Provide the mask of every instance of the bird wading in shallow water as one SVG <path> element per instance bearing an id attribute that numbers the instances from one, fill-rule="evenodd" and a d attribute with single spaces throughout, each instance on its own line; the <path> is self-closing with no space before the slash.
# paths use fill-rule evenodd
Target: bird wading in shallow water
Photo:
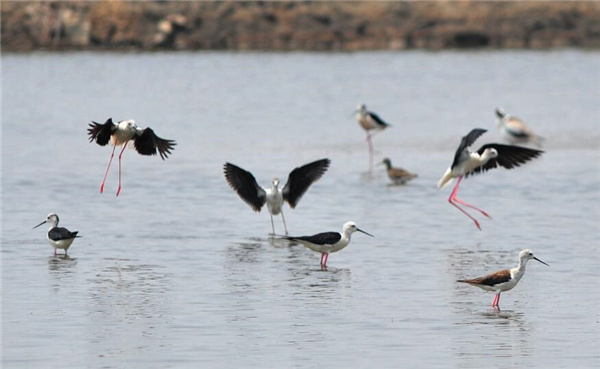
<path id="1" fill-rule="evenodd" d="M 273 219 L 273 215 L 281 214 L 286 236 L 288 232 L 282 209 L 285 200 L 294 209 L 299 201 L 310 185 L 322 177 L 327 170 L 330 164 L 330 159 L 321 159 L 296 168 L 289 173 L 288 179 L 282 190 L 279 186 L 280 183 L 278 178 L 273 179 L 271 188 L 264 188 L 259 186 L 254 176 L 249 172 L 231 163 L 224 164 L 224 172 L 226 180 L 230 187 L 237 192 L 240 197 L 258 213 L 266 203 L 270 214 L 273 236 L 275 233 Z"/>
<path id="2" fill-rule="evenodd" d="M 77 235 L 79 231 L 72 232 L 67 229 L 62 227 L 58 227 L 59 221 L 58 215 L 54 213 L 49 213 L 45 221 L 32 228 L 34 229 L 44 224 L 49 223 L 50 227 L 47 233 L 47 238 L 50 244 L 54 249 L 54 255 L 57 256 L 57 249 L 61 249 L 65 250 L 65 255 L 67 255 L 67 251 L 73 242 L 76 237 L 82 237 Z"/>
<path id="3" fill-rule="evenodd" d="M 472 145 L 479 136 L 487 131 L 484 129 L 473 129 L 469 134 L 463 137 L 459 146 L 456 151 L 452 164 L 446 171 L 438 183 L 438 188 L 441 189 L 450 183 L 455 178 L 459 178 L 448 200 L 453 205 L 468 217 L 474 221 L 476 227 L 481 230 L 480 223 L 457 204 L 457 203 L 477 211 L 491 219 L 491 217 L 484 211 L 455 198 L 462 178 L 481 173 L 500 166 L 509 169 L 517 167 L 526 162 L 541 155 L 543 151 L 515 146 L 492 143 L 483 145 L 480 149 L 475 152 L 468 151 L 468 147 Z"/>
<path id="4" fill-rule="evenodd" d="M 480 288 L 486 291 L 491 291 L 496 293 L 496 294 L 491 306 L 500 310 L 499 303 L 501 293 L 513 289 L 524 275 L 527 261 L 533 259 L 545 265 L 550 266 L 534 256 L 532 251 L 528 249 L 524 249 L 519 254 L 519 263 L 517 267 L 510 269 L 501 270 L 478 278 L 457 280 L 457 282 L 466 283 Z"/>
<path id="5" fill-rule="evenodd" d="M 384 129 L 391 126 L 391 124 L 385 122 L 376 114 L 367 110 L 366 104 L 360 104 L 355 112 L 357 113 L 356 118 L 360 125 L 366 132 L 369 151 L 369 170 L 372 171 L 373 163 L 373 159 L 374 151 L 372 141 L 372 137 L 375 133 Z M 375 132 L 372 135 L 371 132 L 371 131 Z"/>
<path id="6" fill-rule="evenodd" d="M 358 231 L 374 238 L 374 236 L 358 228 L 355 222 L 351 221 L 345 223 L 341 232 L 326 232 L 320 233 L 310 236 L 296 236 L 282 237 L 285 239 L 298 242 L 313 251 L 321 253 L 321 259 L 320 264 L 322 268 L 326 269 L 328 257 L 329 253 L 340 251 L 350 243 L 352 233 Z"/>
<path id="7" fill-rule="evenodd" d="M 104 124 L 93 122 L 89 124 L 88 133 L 90 137 L 90 142 L 94 141 L 101 146 L 106 146 L 112 139 L 113 147 L 110 160 L 108 165 L 101 185 L 100 192 L 103 193 L 105 183 L 109 169 L 113 159 L 116 147 L 122 145 L 123 147 L 119 154 L 118 187 L 116 195 L 117 197 L 121 190 L 121 158 L 123 153 L 129 142 L 133 142 L 133 146 L 139 154 L 149 156 L 159 154 L 162 160 L 168 157 L 176 144 L 175 141 L 163 139 L 157 136 L 151 128 L 140 128 L 136 125 L 134 120 L 126 120 L 114 123 L 110 117 Z"/>
<path id="8" fill-rule="evenodd" d="M 495 112 L 498 118 L 497 125 L 500 132 L 505 139 L 512 144 L 519 143 L 525 143 L 532 142 L 537 146 L 540 148 L 544 140 L 541 136 L 536 135 L 521 119 L 511 116 L 503 111 L 501 108 L 497 108 Z"/>
<path id="9" fill-rule="evenodd" d="M 395 184 L 404 184 L 408 181 L 417 177 L 417 175 L 401 168 L 393 167 L 389 158 L 384 158 L 380 164 L 386 165 L 387 174 L 391 181 Z"/>

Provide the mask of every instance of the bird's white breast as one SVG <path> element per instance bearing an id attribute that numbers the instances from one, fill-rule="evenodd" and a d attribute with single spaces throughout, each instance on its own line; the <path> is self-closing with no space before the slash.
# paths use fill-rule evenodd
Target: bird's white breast
<path id="1" fill-rule="evenodd" d="M 283 197 L 282 192 L 277 189 L 271 188 L 266 190 L 266 200 L 267 206 L 271 214 L 276 215 L 280 213 L 282 209 L 283 203 Z"/>

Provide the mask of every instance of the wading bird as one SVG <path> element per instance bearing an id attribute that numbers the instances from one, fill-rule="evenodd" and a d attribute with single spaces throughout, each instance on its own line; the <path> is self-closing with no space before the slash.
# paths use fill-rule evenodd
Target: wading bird
<path id="1" fill-rule="evenodd" d="M 101 185 L 100 191 L 102 194 L 109 169 L 113 159 L 116 147 L 122 145 L 123 147 L 119 155 L 119 166 L 118 175 L 119 181 L 116 196 L 118 196 L 121 190 L 121 157 L 128 143 L 132 141 L 135 149 L 139 154 L 148 156 L 153 155 L 160 154 L 161 160 L 167 158 L 173 148 L 176 144 L 174 140 L 168 140 L 158 137 L 151 128 L 140 128 L 136 125 L 134 120 L 124 120 L 114 124 L 111 117 L 103 124 L 93 122 L 89 124 L 88 133 L 90 137 L 90 142 L 94 141 L 101 146 L 105 146 L 112 138 L 113 146 L 112 154 Z"/>
<path id="2" fill-rule="evenodd" d="M 366 104 L 360 104 L 355 112 L 357 113 L 357 120 L 366 133 L 369 151 L 369 170 L 372 171 L 373 163 L 373 151 L 372 137 L 375 133 L 384 129 L 391 126 L 391 124 L 385 122 L 376 114 L 367 110 Z M 375 132 L 372 135 L 371 132 L 371 131 Z"/>
<path id="3" fill-rule="evenodd" d="M 500 309 L 499 305 L 500 295 L 502 292 L 512 290 L 524 275 L 527 261 L 533 259 L 545 265 L 550 266 L 534 256 L 531 250 L 525 249 L 519 253 L 519 263 L 517 267 L 498 271 L 479 278 L 458 280 L 456 282 L 466 283 L 480 288 L 486 291 L 491 291 L 496 293 L 496 294 L 491 306 Z"/>
<path id="4" fill-rule="evenodd" d="M 504 112 L 501 108 L 497 108 L 495 112 L 498 118 L 497 126 L 503 137 L 511 144 L 520 143 L 525 143 L 532 142 L 537 146 L 540 148 L 544 139 L 540 136 L 536 135 L 521 119 L 510 115 Z"/>
<path id="5" fill-rule="evenodd" d="M 401 168 L 393 167 L 389 158 L 384 158 L 380 164 L 385 164 L 388 176 L 393 183 L 397 185 L 400 184 L 404 184 L 408 181 L 412 179 L 417 177 L 417 174 L 412 173 Z"/>
<path id="6" fill-rule="evenodd" d="M 477 228 L 481 230 L 479 222 L 455 203 L 461 204 L 482 213 L 485 217 L 491 218 L 486 212 L 456 198 L 458 188 L 463 177 L 467 177 L 474 174 L 482 173 L 488 170 L 501 166 L 507 169 L 517 167 L 526 162 L 541 155 L 543 151 L 515 146 L 492 143 L 483 145 L 478 151 L 474 152 L 469 151 L 468 147 L 474 143 L 477 138 L 487 131 L 484 129 L 473 129 L 469 134 L 463 137 L 459 146 L 456 151 L 453 162 L 439 181 L 438 188 L 441 189 L 451 182 L 452 179 L 459 178 L 448 200 L 453 205 L 472 220 L 473 220 Z"/>
<path id="7" fill-rule="evenodd" d="M 350 243 L 352 233 L 358 231 L 374 238 L 374 236 L 358 228 L 355 222 L 351 221 L 344 224 L 342 232 L 326 232 L 320 233 L 310 236 L 294 236 L 284 237 L 284 239 L 298 242 L 313 251 L 321 253 L 321 259 L 320 264 L 322 268 L 326 268 L 329 253 L 340 251 Z"/>
<path id="8" fill-rule="evenodd" d="M 67 255 L 67 251 L 73 242 L 75 238 L 81 236 L 77 236 L 78 231 L 72 232 L 67 229 L 62 227 L 58 227 L 59 221 L 58 215 L 54 213 L 49 213 L 45 221 L 32 228 L 34 229 L 44 224 L 49 223 L 50 227 L 47 233 L 47 238 L 50 244 L 54 249 L 54 255 L 57 256 L 57 249 L 65 249 L 65 255 Z"/>
<path id="9" fill-rule="evenodd" d="M 288 232 L 282 209 L 285 200 L 293 208 L 295 208 L 300 199 L 310 186 L 313 183 L 322 177 L 327 170 L 330 164 L 330 159 L 321 159 L 296 168 L 290 172 L 288 179 L 283 189 L 279 189 L 279 179 L 274 177 L 271 188 L 263 188 L 259 186 L 254 176 L 249 172 L 231 163 L 224 164 L 224 173 L 227 182 L 250 207 L 258 213 L 266 202 L 270 214 L 273 234 L 275 234 L 273 219 L 273 215 L 281 214 L 286 236 Z"/>

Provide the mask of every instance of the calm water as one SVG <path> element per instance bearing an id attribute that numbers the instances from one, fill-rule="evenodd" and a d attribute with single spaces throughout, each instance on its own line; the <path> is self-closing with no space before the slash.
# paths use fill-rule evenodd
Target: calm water
<path id="1" fill-rule="evenodd" d="M 588 368 L 600 366 L 600 103 L 599 52 L 507 52 L 439 52 L 315 54 L 294 53 L 52 54 L 2 55 L 2 352 L 4 368 L 74 368 L 389 367 L 502 368 L 567 367 Z M 319 254 L 269 237 L 270 223 L 267 211 L 256 214 L 229 189 L 221 173 L 226 160 L 251 170 L 264 186 L 275 176 L 285 179 L 291 168 L 322 157 L 332 158 L 330 171 L 306 193 L 296 210 L 284 209 L 291 234 L 307 234 L 338 229 L 350 219 L 376 238 L 355 234 L 349 247 L 330 256 L 328 271 L 319 270 Z M 487 210 L 494 220 L 481 219 L 482 231 L 446 202 L 450 189 L 438 191 L 434 185 L 450 163 L 461 136 L 476 126 L 489 129 L 476 145 L 499 140 L 493 110 L 498 106 L 526 120 L 546 141 L 544 157 L 515 171 L 498 170 L 464 181 L 458 196 Z M 143 157 L 128 149 L 123 158 L 123 191 L 116 199 L 117 166 L 112 167 L 103 196 L 98 191 L 111 150 L 87 142 L 86 127 L 91 120 L 102 122 L 109 117 L 136 120 L 140 126 L 151 126 L 158 135 L 179 142 L 170 160 Z M 391 187 L 381 166 L 369 176 L 365 136 L 350 113 L 362 101 L 395 126 L 375 137 L 376 161 L 388 155 L 393 163 L 420 174 L 410 185 Z M 528 247 L 551 267 L 531 261 L 519 287 L 502 295 L 500 314 L 489 308 L 494 295 L 454 281 L 516 265 L 518 250 Z M 65 259 L 54 258 L 43 228 L 32 230 L 51 211 L 59 214 L 62 225 L 81 232 Z M 280 217 L 275 218 L 278 233 L 284 231 Z"/>

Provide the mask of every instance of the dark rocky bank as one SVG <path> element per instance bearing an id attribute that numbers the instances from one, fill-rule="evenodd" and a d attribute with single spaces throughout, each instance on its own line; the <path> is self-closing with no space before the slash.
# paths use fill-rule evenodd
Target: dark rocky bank
<path id="1" fill-rule="evenodd" d="M 600 2 L 528 2 L 434 1 L 430 2 L 314 1 L 181 2 L 161 1 L 132 2 L 118 1 L 48 1 L 44 2 L 14 1 L 1 1 L 1 33 L 2 51 L 61 50 L 332 50 L 338 51 L 464 48 L 556 48 L 567 47 L 598 48 L 600 44 Z"/>

